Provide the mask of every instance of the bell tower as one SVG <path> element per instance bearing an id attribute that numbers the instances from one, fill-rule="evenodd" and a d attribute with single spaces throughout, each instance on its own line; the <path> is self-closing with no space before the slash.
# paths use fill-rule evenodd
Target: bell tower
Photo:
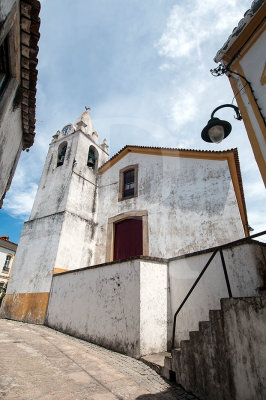
<path id="1" fill-rule="evenodd" d="M 77 120 L 75 124 L 66 124 L 61 131 L 57 131 L 50 144 L 43 171 L 29 220 L 24 224 L 5 300 L 2 306 L 2 316 L 7 318 L 43 324 L 48 303 L 49 295 L 53 273 L 76 269 L 94 264 L 94 257 L 95 239 L 97 226 L 98 168 L 108 160 L 108 146 L 105 139 L 101 145 L 99 142 L 97 132 L 93 131 L 91 117 L 86 109 Z"/>

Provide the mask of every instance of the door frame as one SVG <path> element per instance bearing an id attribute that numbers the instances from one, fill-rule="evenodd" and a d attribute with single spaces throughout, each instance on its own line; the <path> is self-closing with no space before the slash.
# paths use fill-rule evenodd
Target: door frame
<path id="1" fill-rule="evenodd" d="M 148 229 L 148 213 L 147 209 L 142 211 L 130 211 L 122 213 L 108 219 L 107 235 L 106 254 L 106 262 L 112 262 L 114 254 L 114 237 L 115 231 L 114 227 L 115 223 L 119 222 L 126 219 L 142 219 L 142 238 L 143 252 L 143 256 L 149 256 Z"/>

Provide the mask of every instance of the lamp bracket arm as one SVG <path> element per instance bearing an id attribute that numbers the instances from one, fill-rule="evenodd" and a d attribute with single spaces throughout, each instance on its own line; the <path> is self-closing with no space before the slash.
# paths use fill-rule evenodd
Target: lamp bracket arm
<path id="1" fill-rule="evenodd" d="M 233 108 L 236 114 L 235 118 L 238 120 L 242 120 L 242 116 L 241 115 L 238 107 L 232 104 L 226 104 L 219 106 L 213 110 L 213 112 L 211 114 L 211 118 L 213 118 L 215 113 L 219 110 L 219 109 L 228 107 Z"/>

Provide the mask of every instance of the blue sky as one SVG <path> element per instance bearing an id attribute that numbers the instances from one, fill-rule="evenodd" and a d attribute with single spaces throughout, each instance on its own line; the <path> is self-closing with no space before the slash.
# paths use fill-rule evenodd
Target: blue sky
<path id="1" fill-rule="evenodd" d="M 217 116 L 229 120 L 233 127 L 232 134 L 219 145 L 207 144 L 201 140 L 200 135 L 210 116 L 212 110 L 220 104 L 231 103 L 233 96 L 227 77 L 214 78 L 208 70 L 217 66 L 212 60 L 251 4 L 251 0 L 189 0 L 185 1 L 155 0 L 75 0 L 43 0 L 41 12 L 41 33 L 38 70 L 36 140 L 29 153 L 23 152 L 11 187 L 6 197 L 0 216 L 0 235 L 10 235 L 10 240 L 18 242 L 23 222 L 28 219 L 52 135 L 68 123 L 73 123 L 84 110 L 84 106 L 90 106 L 94 127 L 101 141 L 106 137 L 109 144 L 111 156 L 126 144 L 217 150 L 238 147 L 246 200 L 250 225 L 258 232 L 265 228 L 265 190 L 242 122 L 235 121 L 231 109 L 221 110 Z"/>

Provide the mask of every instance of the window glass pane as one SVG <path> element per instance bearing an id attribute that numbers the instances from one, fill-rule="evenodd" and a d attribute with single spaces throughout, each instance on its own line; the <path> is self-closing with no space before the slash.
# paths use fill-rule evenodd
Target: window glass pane
<path id="1" fill-rule="evenodd" d="M 10 267 L 10 265 L 9 265 L 11 260 L 11 256 L 9 255 L 7 255 L 6 258 L 5 263 L 3 269 L 3 270 L 8 272 Z"/>
<path id="2" fill-rule="evenodd" d="M 133 170 L 129 170 L 124 173 L 124 192 L 123 190 L 124 197 L 134 196 L 134 190 L 135 184 L 134 179 L 135 181 L 135 171 Z"/>

